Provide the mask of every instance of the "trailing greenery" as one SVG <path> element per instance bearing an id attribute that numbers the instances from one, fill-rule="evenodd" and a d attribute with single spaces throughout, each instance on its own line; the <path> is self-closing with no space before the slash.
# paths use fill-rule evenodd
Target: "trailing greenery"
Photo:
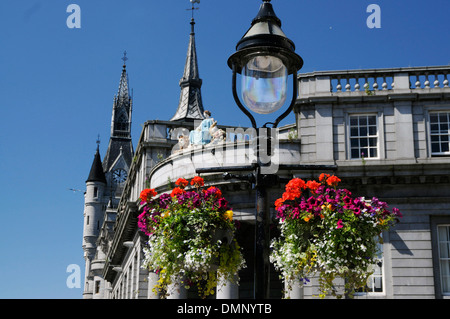
<path id="1" fill-rule="evenodd" d="M 275 202 L 281 235 L 271 242 L 272 252 L 270 258 L 277 270 L 281 271 L 281 276 L 288 284 L 297 278 L 307 283 L 314 274 L 319 274 L 320 297 L 330 294 L 339 298 L 343 296 L 335 289 L 334 282 L 335 278 L 345 278 L 344 293 L 351 297 L 356 289 L 365 287 L 368 278 L 372 273 L 372 265 L 378 262 L 378 244 L 382 240 L 380 234 L 395 223 L 401 215 L 398 209 L 393 208 L 391 213 L 387 208 L 387 204 L 375 198 L 368 200 L 364 198 L 353 198 L 351 192 L 345 189 L 338 189 L 337 186 L 340 181 L 339 177 L 322 174 L 318 181 L 310 181 L 306 182 L 298 178 L 293 179 L 287 184 L 285 194 Z"/>
<path id="2" fill-rule="evenodd" d="M 239 245 L 234 237 L 237 225 L 233 219 L 233 213 L 219 189 L 214 186 L 203 190 L 204 183 L 203 179 L 197 176 L 191 180 L 191 189 L 186 189 L 188 181 L 184 179 L 177 179 L 176 186 L 170 194 L 162 194 L 156 199 L 156 192 L 152 189 L 144 189 L 140 196 L 143 212 L 138 218 L 139 228 L 149 236 L 148 244 L 144 249 L 145 257 L 143 263 L 144 267 L 159 274 L 159 283 L 153 288 L 163 297 L 169 294 L 168 285 L 181 283 L 187 289 L 196 286 L 200 297 L 205 298 L 209 295 L 214 294 L 218 278 L 238 283 L 238 272 L 245 264 Z"/>

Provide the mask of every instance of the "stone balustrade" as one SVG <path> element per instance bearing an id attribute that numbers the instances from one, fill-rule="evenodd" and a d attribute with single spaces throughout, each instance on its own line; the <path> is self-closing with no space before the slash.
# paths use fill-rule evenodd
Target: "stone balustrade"
<path id="1" fill-rule="evenodd" d="M 373 95 L 397 93 L 430 93 L 430 89 L 436 91 L 450 89 L 449 84 L 448 75 L 450 72 L 450 66 L 437 66 L 433 67 L 414 67 L 400 68 L 370 69 L 338 71 L 327 71 L 302 74 L 298 75 L 299 83 L 299 99 L 316 96 L 363 95 Z"/>

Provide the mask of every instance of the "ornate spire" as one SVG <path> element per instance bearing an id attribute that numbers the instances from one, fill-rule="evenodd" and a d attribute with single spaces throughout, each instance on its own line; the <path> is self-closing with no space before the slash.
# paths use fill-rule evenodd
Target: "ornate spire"
<path id="1" fill-rule="evenodd" d="M 133 156 L 133 148 L 131 140 L 131 127 L 132 105 L 132 99 L 129 92 L 128 74 L 126 68 L 126 61 L 128 60 L 126 50 L 122 58 L 123 62 L 122 71 L 117 95 L 114 96 L 111 126 L 111 134 L 108 148 L 103 161 L 103 167 L 105 172 L 108 172 L 114 162 L 120 154 L 120 150 L 123 149 L 123 156 L 128 164 L 130 164 Z"/>
<path id="2" fill-rule="evenodd" d="M 191 31 L 185 66 L 183 76 L 179 83 L 181 90 L 178 108 L 174 116 L 172 117 L 171 121 L 191 121 L 199 119 L 203 119 L 203 104 L 201 94 L 201 89 L 202 81 L 199 76 L 197 56 L 195 42 L 195 36 L 194 27 L 195 23 L 193 18 L 191 18 Z"/>
<path id="3" fill-rule="evenodd" d="M 111 137 L 118 137 L 131 138 L 131 122 L 132 100 L 129 93 L 128 81 L 128 77 L 126 69 L 126 62 L 128 59 L 126 56 L 126 50 L 122 59 L 124 61 L 123 66 L 122 72 L 119 85 L 118 94 L 114 97 L 113 112 L 111 130 Z"/>

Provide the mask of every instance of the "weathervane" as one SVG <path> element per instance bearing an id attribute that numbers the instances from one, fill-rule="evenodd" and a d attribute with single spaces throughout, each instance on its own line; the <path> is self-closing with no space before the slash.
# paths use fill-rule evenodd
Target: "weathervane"
<path id="1" fill-rule="evenodd" d="M 196 8 L 194 7 L 195 3 L 200 4 L 200 0 L 190 0 L 191 4 L 192 4 L 192 8 L 188 9 L 185 10 L 191 10 L 192 12 L 192 20 L 194 17 L 194 10 L 198 10 L 199 9 L 198 7 Z"/>
<path id="2" fill-rule="evenodd" d="M 124 67 L 126 65 L 126 61 L 128 60 L 127 56 L 127 52 L 125 50 L 124 52 L 124 57 L 123 55 L 122 59 L 124 62 Z"/>

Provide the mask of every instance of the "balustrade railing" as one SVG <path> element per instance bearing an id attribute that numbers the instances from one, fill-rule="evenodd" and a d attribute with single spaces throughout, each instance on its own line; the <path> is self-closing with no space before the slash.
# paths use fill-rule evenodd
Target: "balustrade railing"
<path id="1" fill-rule="evenodd" d="M 419 67 L 376 69 L 339 71 L 327 71 L 302 74 L 298 75 L 299 83 L 299 98 L 318 95 L 334 95 L 343 93 L 352 94 L 369 94 L 367 95 L 380 94 L 377 92 L 391 92 L 411 90 L 417 93 L 421 91 L 425 93 L 432 89 L 449 89 L 449 80 L 450 66 L 438 66 L 434 67 Z"/>

